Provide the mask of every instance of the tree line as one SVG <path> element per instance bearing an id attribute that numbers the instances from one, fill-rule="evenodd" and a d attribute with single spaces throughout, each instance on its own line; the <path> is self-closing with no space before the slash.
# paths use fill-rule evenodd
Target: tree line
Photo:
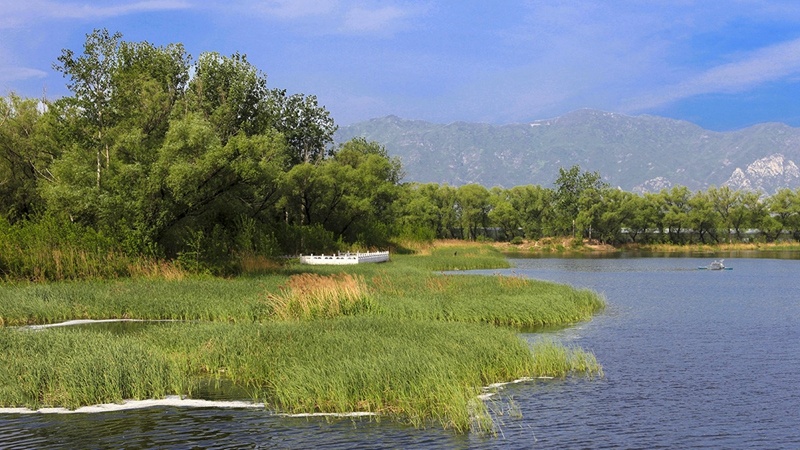
<path id="1" fill-rule="evenodd" d="M 567 169 L 561 168 L 553 189 L 531 184 L 508 189 L 496 187 L 490 189 L 474 184 L 457 187 L 434 184 L 411 184 L 406 186 L 401 200 L 404 206 L 398 221 L 405 233 L 433 238 L 491 239 L 510 240 L 517 238 L 535 239 L 558 236 L 570 236 L 581 239 L 592 239 L 614 245 L 633 243 L 648 244 L 658 243 L 681 244 L 699 243 L 710 244 L 733 242 L 772 242 L 783 239 L 800 240 L 800 190 L 782 189 L 770 196 L 754 191 L 734 190 L 727 186 L 711 187 L 705 191 L 692 192 L 686 187 L 678 186 L 655 193 L 636 194 L 608 186 L 597 172 L 583 172 L 578 165 Z"/>
<path id="2" fill-rule="evenodd" d="M 680 186 L 654 194 L 639 195 L 608 187 L 597 173 L 562 167 L 553 189 L 534 185 L 490 189 L 474 184 L 457 187 L 434 184 L 404 183 L 401 163 L 377 143 L 358 138 L 333 146 L 334 121 L 313 95 L 295 94 L 267 86 L 267 76 L 240 54 L 226 56 L 211 52 L 192 58 L 179 43 L 159 47 L 147 42 L 131 42 L 100 28 L 88 34 L 81 53 L 63 49 L 53 68 L 63 75 L 72 94 L 54 101 L 9 95 L 0 100 L 0 228 L 6 251 L 24 252 L 23 237 L 58 245 L 56 236 L 132 255 L 176 259 L 201 265 L 249 254 L 275 255 L 333 251 L 352 247 L 385 248 L 393 239 L 512 239 L 570 235 L 618 244 L 628 242 L 714 242 L 752 238 L 747 230 L 758 230 L 757 238 L 772 242 L 788 233 L 800 238 L 800 192 L 785 189 L 770 197 L 722 187 L 694 193 Z"/>

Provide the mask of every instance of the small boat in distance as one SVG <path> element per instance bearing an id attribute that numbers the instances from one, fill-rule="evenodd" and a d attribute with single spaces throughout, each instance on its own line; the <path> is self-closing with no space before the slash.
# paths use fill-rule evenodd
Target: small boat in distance
<path id="1" fill-rule="evenodd" d="M 724 261 L 725 260 L 721 259 L 719 260 L 715 260 L 711 262 L 708 266 L 704 267 L 698 267 L 698 269 L 717 270 L 732 270 L 732 268 L 727 267 L 724 265 Z"/>

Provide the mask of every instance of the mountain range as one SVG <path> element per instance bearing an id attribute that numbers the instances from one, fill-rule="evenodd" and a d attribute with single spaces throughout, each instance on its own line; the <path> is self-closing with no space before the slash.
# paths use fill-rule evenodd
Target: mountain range
<path id="1" fill-rule="evenodd" d="M 404 181 L 431 182 L 456 186 L 473 183 L 509 188 L 518 185 L 534 184 L 552 188 L 560 169 L 578 165 L 585 171 L 596 171 L 612 186 L 635 192 L 654 192 L 675 186 L 685 186 L 693 190 L 704 190 L 710 187 L 727 185 L 735 189 L 748 189 L 770 194 L 781 188 L 800 188 L 800 129 L 777 123 L 765 123 L 734 131 L 722 132 L 710 131 L 690 122 L 648 115 L 632 116 L 583 108 L 560 117 L 521 124 L 498 125 L 460 122 L 440 124 L 388 116 L 341 127 L 333 137 L 338 144 L 358 136 L 382 144 L 390 155 L 401 160 L 405 174 Z"/>

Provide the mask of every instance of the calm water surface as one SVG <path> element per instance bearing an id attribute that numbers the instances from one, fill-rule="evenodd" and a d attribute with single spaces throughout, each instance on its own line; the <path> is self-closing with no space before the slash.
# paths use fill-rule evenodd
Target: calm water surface
<path id="1" fill-rule="evenodd" d="M 515 269 L 477 273 L 501 273 L 554 281 L 592 289 L 604 294 L 610 306 L 591 321 L 546 335 L 593 351 L 604 367 L 605 378 L 597 380 L 578 379 L 539 381 L 508 386 L 493 404 L 501 431 L 499 437 L 461 436 L 437 429 L 418 430 L 384 421 L 285 418 L 260 410 L 230 410 L 165 407 L 97 414 L 46 415 L 0 415 L 0 448 L 534 448 L 800 448 L 800 260 L 734 258 L 725 260 L 731 271 L 696 270 L 710 258 L 617 258 L 613 259 L 544 259 L 514 260 Z M 525 339 L 540 339 L 542 334 L 526 334 Z"/>

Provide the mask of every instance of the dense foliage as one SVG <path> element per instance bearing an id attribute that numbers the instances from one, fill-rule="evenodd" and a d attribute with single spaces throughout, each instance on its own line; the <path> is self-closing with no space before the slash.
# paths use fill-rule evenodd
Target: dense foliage
<path id="1" fill-rule="evenodd" d="M 0 219 L 18 235 L 34 233 L 36 223 L 45 220 L 71 225 L 79 234 L 98 233 L 117 243 L 115 251 L 134 256 L 178 258 L 189 265 L 222 266 L 232 255 L 253 254 L 269 255 L 334 249 L 347 243 L 368 247 L 385 246 L 389 237 L 389 219 L 383 214 L 399 194 L 400 167 L 379 145 L 356 139 L 333 149 L 332 136 L 336 128 L 327 110 L 317 103 L 316 97 L 267 88 L 266 76 L 248 62 L 244 55 L 225 56 L 206 52 L 193 61 L 180 44 L 158 47 L 146 42 L 125 42 L 120 35 L 97 29 L 87 37 L 82 54 L 64 49 L 55 67 L 67 79 L 72 95 L 52 102 L 21 98 L 12 94 L 0 102 Z M 20 254 L 27 250 L 25 244 L 6 235 L 0 241 Z M 8 272 L 9 261 L 0 259 L 0 270 Z"/>
<path id="2" fill-rule="evenodd" d="M 779 240 L 800 240 L 800 190 L 781 189 L 774 196 L 766 197 L 757 192 L 733 190 L 726 186 L 712 187 L 706 191 L 690 192 L 685 186 L 640 195 L 605 186 L 597 174 L 586 174 L 575 166 L 568 170 L 561 169 L 555 190 L 536 186 L 519 186 L 509 189 L 496 188 L 488 189 L 478 185 L 469 185 L 456 188 L 447 185 L 427 184 L 409 184 L 401 199 L 400 229 L 409 236 L 428 236 L 434 238 L 448 238 L 512 240 L 516 237 L 531 239 L 570 235 L 577 238 L 592 239 L 616 245 L 629 243 L 712 244 L 732 242 L 773 242 Z"/>
<path id="3" fill-rule="evenodd" d="M 266 75 L 250 64 L 244 55 L 201 54 L 195 61 L 179 43 L 160 47 L 144 42 L 128 42 L 104 29 L 88 34 L 81 54 L 64 49 L 54 68 L 63 74 L 73 95 L 53 101 L 26 99 L 11 93 L 0 101 L 0 273 L 5 277 L 39 279 L 124 275 L 138 258 L 173 259 L 188 269 L 236 270 L 232 262 L 253 255 L 269 256 L 387 246 L 394 239 L 427 240 L 445 238 L 512 240 L 571 235 L 616 244 L 629 242 L 710 243 L 726 241 L 800 239 L 800 191 L 783 190 L 771 197 L 722 187 L 693 193 L 683 186 L 641 196 L 609 187 L 596 172 L 584 172 L 577 166 L 560 170 L 554 187 L 528 186 L 488 189 L 479 185 L 401 184 L 402 167 L 381 145 L 358 137 L 334 148 L 332 138 L 337 126 L 313 95 L 287 95 L 285 90 L 267 87 Z M 85 269 L 65 268 L 53 263 L 56 253 L 84 263 Z"/>

